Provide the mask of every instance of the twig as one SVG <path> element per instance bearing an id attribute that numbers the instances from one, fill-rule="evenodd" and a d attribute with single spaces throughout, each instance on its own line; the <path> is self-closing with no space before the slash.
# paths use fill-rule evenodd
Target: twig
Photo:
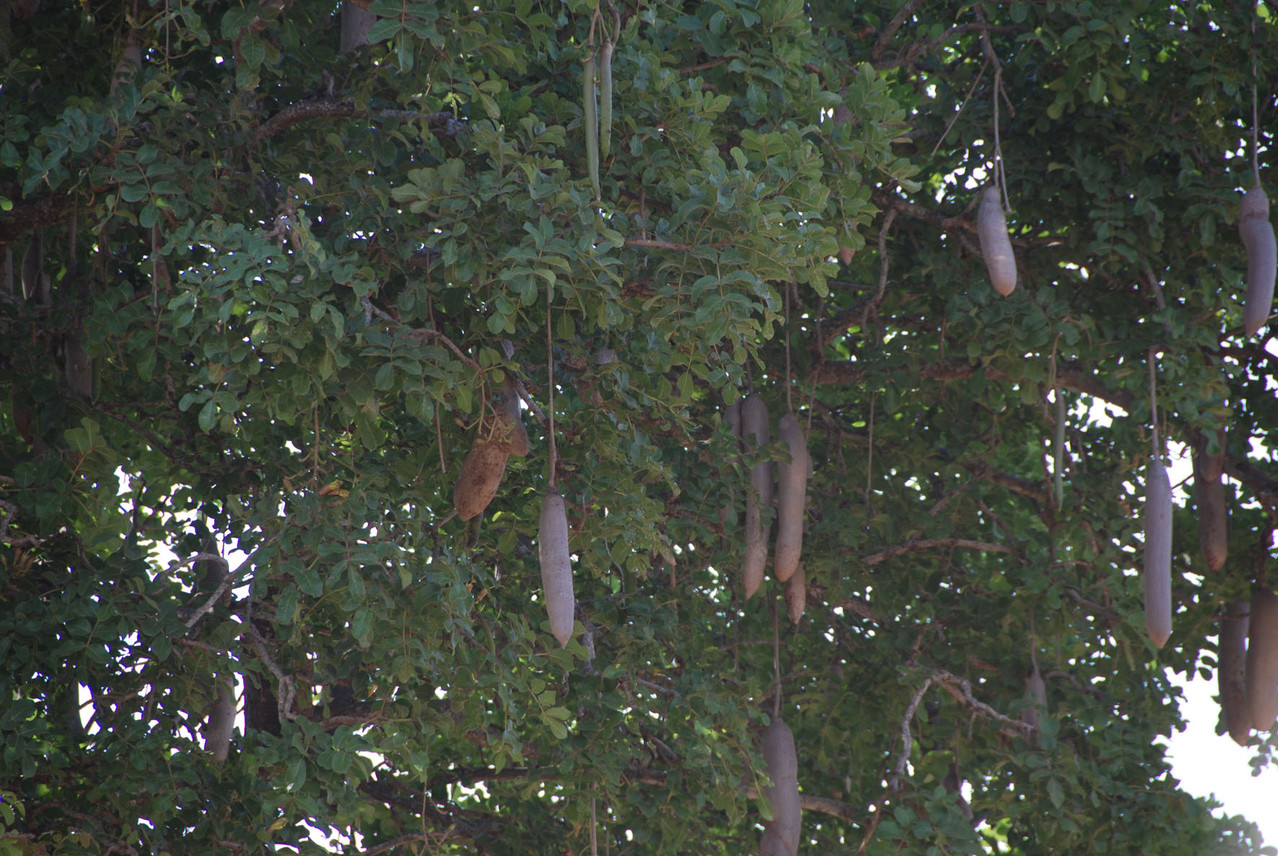
<path id="1" fill-rule="evenodd" d="M 937 548 L 959 548 L 974 549 L 991 552 L 1014 554 L 1015 550 L 1004 545 L 968 539 L 954 538 L 942 539 L 919 539 L 892 546 L 861 558 L 864 563 L 871 565 L 912 551 Z"/>
<path id="2" fill-rule="evenodd" d="M 222 580 L 213 593 L 192 615 L 187 621 L 185 625 L 188 634 L 206 614 L 211 611 L 217 602 L 222 599 L 234 584 L 238 576 L 239 570 L 247 564 L 247 560 L 239 565 L 232 572 L 226 559 L 216 553 L 199 553 L 187 559 L 170 569 L 170 573 L 176 569 L 195 562 L 206 561 L 215 563 L 220 565 L 222 569 Z"/>
<path id="3" fill-rule="evenodd" d="M 973 696 L 970 682 L 966 679 L 953 674 L 943 669 L 934 667 L 927 669 L 932 681 L 939 684 L 944 688 L 958 701 L 966 706 L 982 717 L 992 720 L 1023 734 L 1032 734 L 1036 727 L 1019 719 L 1003 714 Z"/>
<path id="4" fill-rule="evenodd" d="M 280 721 L 291 721 L 297 717 L 293 709 L 296 694 L 296 687 L 293 677 L 285 674 L 266 649 L 265 641 L 251 622 L 246 621 L 248 639 L 258 657 L 277 680 L 277 711 Z"/>
<path id="5" fill-rule="evenodd" d="M 446 136 L 454 136 L 466 128 L 465 120 L 446 112 L 432 113 L 404 110 L 367 111 L 359 109 L 353 101 L 341 101 L 334 99 L 321 98 L 307 100 L 289 106 L 272 116 L 259 126 L 251 137 L 256 143 L 283 132 L 293 126 L 309 119 L 320 118 L 344 118 L 389 119 L 409 121 L 420 119 Z"/>
<path id="6" fill-rule="evenodd" d="M 918 705 L 927 691 L 937 679 L 933 677 L 928 677 L 912 698 L 902 718 L 900 730 L 902 744 L 889 785 L 890 792 L 896 790 L 907 766 L 912 746 L 912 732 L 910 724 L 915 714 Z"/>
<path id="7" fill-rule="evenodd" d="M 482 368 L 478 362 L 464 353 L 451 339 L 440 331 L 429 329 L 410 328 L 410 336 L 424 340 L 433 340 L 441 343 L 452 352 L 466 365 L 477 373 L 482 373 Z M 375 317 L 397 327 L 405 326 L 399 320 L 374 304 L 368 296 L 364 296 L 360 300 L 361 305 L 364 310 L 366 319 L 370 320 Z"/>
<path id="8" fill-rule="evenodd" d="M 909 0 L 897 13 L 880 34 L 871 52 L 871 60 L 878 60 L 889 43 L 907 19 L 917 8 L 923 0 Z"/>
<path id="9" fill-rule="evenodd" d="M 450 829 L 440 832 L 420 831 L 406 834 L 379 844 L 373 847 L 359 851 L 360 856 L 374 856 L 394 850 L 404 845 L 416 842 L 431 842 L 442 843 L 452 836 Z"/>
<path id="10" fill-rule="evenodd" d="M 16 504 L 4 500 L 0 500 L 0 508 L 3 512 L 3 520 L 0 524 L 0 541 L 7 539 L 10 521 L 16 516 L 18 508 Z"/>
<path id="11" fill-rule="evenodd" d="M 625 246 L 632 246 L 650 247 L 677 251 L 688 252 L 704 248 L 720 248 L 732 245 L 728 241 L 704 244 L 686 244 L 657 239 L 639 238 L 625 238 Z"/>
<path id="12" fill-rule="evenodd" d="M 901 778 L 907 765 L 912 745 L 911 723 L 919 704 L 929 688 L 938 681 L 933 676 L 929 676 L 914 694 L 902 718 L 900 729 L 902 745 L 884 794 L 879 800 L 871 805 L 873 812 L 872 818 L 857 850 L 858 856 L 864 854 L 877 829 L 889 796 L 898 790 Z"/>
<path id="13" fill-rule="evenodd" d="M 883 299 L 886 289 L 890 264 L 886 249 L 888 233 L 899 211 L 895 208 L 890 208 L 886 213 L 878 237 L 878 252 L 880 260 L 880 274 L 876 294 L 864 306 L 861 317 L 861 326 L 863 331 L 872 312 L 876 312 Z"/>

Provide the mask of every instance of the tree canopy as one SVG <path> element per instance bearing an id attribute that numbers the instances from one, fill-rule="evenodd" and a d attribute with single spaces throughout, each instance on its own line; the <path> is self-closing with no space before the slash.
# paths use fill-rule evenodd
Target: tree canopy
<path id="1" fill-rule="evenodd" d="M 414 0 L 4 0 L 0 39 L 0 333 L 0 852 L 29 854 L 233 852 L 535 854 L 793 853 L 778 798 L 788 777 L 760 739 L 778 717 L 793 731 L 803 820 L 797 850 L 812 853 L 1259 853 L 1255 827 L 1181 791 L 1156 740 L 1181 724 L 1169 672 L 1209 674 L 1254 590 L 1266 594 L 1278 505 L 1278 411 L 1269 331 L 1243 328 L 1248 258 L 1236 226 L 1242 190 L 1278 184 L 1272 153 L 1278 30 L 1266 4 L 1207 2 L 626 2 L 518 0 L 491 5 Z M 1199 485 L 1173 484 L 1170 638 L 1159 648 L 1145 632 L 1146 487 L 1158 466 L 1194 456 Z M 746 597 L 742 570 L 793 526 L 802 451 L 777 432 L 792 411 L 812 461 L 800 507 L 802 569 Z M 574 599 L 553 635 L 543 583 L 546 496 L 563 496 Z M 1019 282 L 1007 297 L 993 289 L 978 239 L 978 206 L 987 186 L 999 187 Z M 1245 718 L 1236 733 L 1266 765 L 1278 746 L 1268 724 Z M 743 397 L 767 408 L 768 439 L 738 429 Z M 751 474 L 785 469 L 775 508 Z M 1227 549 L 1211 522 L 1227 507 Z"/>

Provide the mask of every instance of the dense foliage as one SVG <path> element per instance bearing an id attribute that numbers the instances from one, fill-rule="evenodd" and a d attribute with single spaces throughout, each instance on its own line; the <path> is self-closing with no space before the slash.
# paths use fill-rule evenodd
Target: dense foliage
<path id="1" fill-rule="evenodd" d="M 1256 853 L 1256 830 L 1183 793 L 1155 740 L 1180 724 L 1169 673 L 1211 668 L 1225 605 L 1265 582 L 1278 506 L 1278 411 L 1268 334 L 1241 331 L 1245 257 L 1234 225 L 1258 138 L 1260 177 L 1272 189 L 1278 32 L 1266 8 L 1246 3 L 960 3 L 719 0 L 710 3 L 452 2 L 295 0 L 5 0 L 0 80 L 0 342 L 0 850 L 7 853 L 320 852 L 534 854 L 755 852 L 769 811 L 758 735 L 778 712 L 794 731 L 806 853 Z M 775 581 L 746 601 L 740 580 L 749 467 L 790 455 L 782 443 L 742 447 L 724 410 L 751 390 L 779 415 L 798 412 L 813 457 L 803 549 L 807 612 L 792 626 Z M 1223 444 L 1230 505 L 1229 558 L 1218 572 L 1204 569 L 1188 486 L 1177 486 L 1173 560 L 1174 632 L 1158 651 L 1143 630 L 1140 514 L 1155 425 L 1172 463 Z M 529 455 L 509 457 L 494 501 L 469 522 L 451 515 L 458 469 L 514 389 L 523 393 Z M 547 623 L 538 558 L 538 517 L 553 482 L 566 499 L 576 596 L 574 636 L 561 648 Z M 1005 298 L 992 289 L 976 241 L 976 205 L 997 161 L 1002 156 L 1020 284 Z M 593 153 L 584 72 L 613 40 L 611 146 Z M 1268 732 L 1251 738 L 1260 766 L 1278 747 Z M 238 712 L 229 750 L 217 746 L 230 702 Z"/>

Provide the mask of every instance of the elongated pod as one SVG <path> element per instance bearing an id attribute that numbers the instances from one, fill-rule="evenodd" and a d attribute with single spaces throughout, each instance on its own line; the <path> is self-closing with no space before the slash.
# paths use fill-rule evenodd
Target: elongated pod
<path id="1" fill-rule="evenodd" d="M 771 525 L 764 526 L 764 510 L 772 504 L 773 488 L 772 465 L 770 461 L 761 461 L 752 467 L 750 476 L 751 484 L 746 498 L 745 533 L 745 551 L 743 577 L 746 599 L 750 598 L 761 584 L 767 560 L 767 544 Z M 747 438 L 747 448 L 754 451 L 770 442 L 769 418 L 766 406 L 757 395 L 751 394 L 741 404 L 742 435 Z"/>
<path id="2" fill-rule="evenodd" d="M 1272 308 L 1276 272 L 1278 272 L 1278 249 L 1273 228 L 1269 221 L 1269 202 L 1262 188 L 1258 183 L 1244 194 L 1240 207 L 1238 226 L 1247 257 L 1247 288 L 1244 309 L 1244 328 L 1247 335 L 1251 335 L 1265 325 Z"/>
<path id="3" fill-rule="evenodd" d="M 1194 489 L 1200 550 L 1207 568 L 1212 572 L 1219 571 L 1226 561 L 1228 552 L 1228 517 L 1226 491 L 1225 486 L 1220 477 L 1220 464 L 1206 459 L 1219 456 L 1206 456 L 1200 448 L 1200 453 L 1193 456 Z M 1208 474 L 1214 469 L 1218 474 L 1213 478 Z"/>
<path id="4" fill-rule="evenodd" d="M 738 399 L 730 404 L 725 404 L 723 408 L 723 420 L 727 428 L 729 436 L 735 439 L 735 446 L 729 454 L 729 461 L 735 461 L 738 453 L 741 433 L 741 399 Z M 720 524 L 726 535 L 733 508 L 735 504 L 736 492 L 731 481 L 728 486 L 729 498 L 729 504 L 720 508 L 719 515 Z"/>
<path id="5" fill-rule="evenodd" d="M 1245 692 L 1245 669 L 1248 628 L 1248 605 L 1241 600 L 1233 600 L 1227 605 L 1218 634 L 1218 659 L 1217 672 L 1219 700 L 1227 731 L 1232 739 L 1240 745 L 1247 745 L 1251 724 Z"/>
<path id="6" fill-rule="evenodd" d="M 162 293 L 167 296 L 172 294 L 172 277 L 165 258 L 162 252 L 165 242 L 158 220 L 152 227 L 151 234 L 151 252 L 153 297 L 158 299 L 158 294 Z"/>
<path id="7" fill-rule="evenodd" d="M 1249 621 L 1248 644 L 1245 660 L 1245 694 L 1250 725 L 1258 731 L 1269 731 L 1278 719 L 1278 597 L 1269 588 L 1256 588 L 1252 595 Z"/>
<path id="8" fill-rule="evenodd" d="M 589 56 L 584 60 L 583 77 L 583 129 L 585 136 L 588 174 L 596 201 L 601 198 L 600 176 L 599 126 L 597 115 L 596 75 L 597 59 L 591 46 Z"/>
<path id="9" fill-rule="evenodd" d="M 228 676 L 221 676 L 216 681 L 216 695 L 209 712 L 207 729 L 205 736 L 206 748 L 218 763 L 224 762 L 228 757 L 236 710 L 233 679 Z"/>
<path id="10" fill-rule="evenodd" d="M 77 326 L 64 333 L 64 371 L 70 389 L 82 398 L 91 399 L 93 392 L 92 363 L 84 345 L 84 329 Z"/>
<path id="11" fill-rule="evenodd" d="M 777 496 L 777 533 L 774 558 L 774 572 L 778 581 L 788 581 L 798 568 L 801 558 L 810 456 L 802 428 L 793 412 L 788 412 L 781 417 L 778 428 L 779 437 L 788 447 L 791 460 L 778 463 Z"/>
<path id="12" fill-rule="evenodd" d="M 772 819 L 764 823 L 765 831 L 761 844 L 761 853 L 793 856 L 797 853 L 801 829 L 801 808 L 797 777 L 797 755 L 792 732 L 780 717 L 776 717 L 763 733 L 761 751 L 771 783 L 762 790 L 772 810 Z"/>
<path id="13" fill-rule="evenodd" d="M 745 549 L 742 574 L 745 596 L 748 600 L 757 591 L 763 580 L 767 559 L 767 534 L 763 531 L 758 498 L 751 490 L 746 497 L 745 522 Z"/>
<path id="14" fill-rule="evenodd" d="M 1153 460 L 1147 475 L 1147 491 L 1144 512 L 1144 564 L 1143 571 L 1146 629 L 1151 640 L 1161 649 L 1171 634 L 1172 624 L 1171 581 L 1172 522 L 1172 503 L 1170 483 L 1166 469 L 1160 461 Z"/>
<path id="15" fill-rule="evenodd" d="M 978 237 L 991 282 L 1000 294 L 1006 296 L 1012 293 L 1017 283 L 1017 272 L 1014 254 L 1007 228 L 999 190 L 994 186 L 990 186 L 983 192 L 978 212 Z"/>
<path id="16" fill-rule="evenodd" d="M 599 74 L 600 80 L 600 94 L 601 98 L 599 124 L 599 147 L 601 159 L 609 157 L 612 131 L 613 111 L 613 92 L 612 61 L 615 47 L 615 43 L 611 40 L 606 40 L 601 50 Z"/>
<path id="17" fill-rule="evenodd" d="M 20 273 L 23 298 L 27 301 L 39 296 L 44 263 L 43 229 L 36 229 L 29 242 L 23 256 Z"/>
<path id="18" fill-rule="evenodd" d="M 566 512 L 563 498 L 555 488 L 550 488 L 544 499 L 539 528 L 539 556 L 546 607 L 553 634 L 562 646 L 566 646 L 573 633 L 575 604 Z"/>
<path id="19" fill-rule="evenodd" d="M 1046 707 L 1047 700 L 1045 683 L 1036 662 L 1032 662 L 1030 671 L 1025 679 L 1025 696 L 1028 703 L 1026 707 L 1022 709 L 1021 720 L 1037 729 L 1040 711 Z"/>
<path id="20" fill-rule="evenodd" d="M 454 504 L 461 520 L 468 520 L 482 513 L 494 497 L 499 487 L 508 459 L 507 445 L 499 442 L 476 442 L 467 454 L 454 486 Z"/>
<path id="21" fill-rule="evenodd" d="M 798 624 L 803 616 L 806 605 L 806 577 L 804 565 L 801 561 L 794 574 L 785 581 L 784 596 L 786 606 L 787 616 L 793 624 Z"/>
<path id="22" fill-rule="evenodd" d="M 742 432 L 747 441 L 747 450 L 754 451 L 770 443 L 770 419 L 766 405 L 758 395 L 752 393 L 745 398 L 742 404 Z M 751 483 L 759 498 L 761 506 L 765 508 L 771 506 L 773 501 L 773 466 L 771 461 L 763 461 L 753 467 L 751 473 Z"/>

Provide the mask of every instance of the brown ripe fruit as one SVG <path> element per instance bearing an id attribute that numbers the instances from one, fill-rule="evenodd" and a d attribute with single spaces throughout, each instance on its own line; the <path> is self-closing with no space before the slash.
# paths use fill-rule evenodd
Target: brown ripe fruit
<path id="1" fill-rule="evenodd" d="M 788 581 L 799 567 L 802 547 L 808 473 L 811 463 L 806 441 L 802 428 L 793 412 L 788 412 L 780 419 L 778 431 L 781 440 L 788 446 L 791 461 L 783 461 L 778 464 L 777 509 L 777 534 L 774 558 L 774 572 L 778 581 Z"/>
<path id="2" fill-rule="evenodd" d="M 473 445 L 463 463 L 454 487 L 454 504 L 461 520 L 469 520 L 483 512 L 494 496 L 500 484 L 508 459 L 507 444 L 490 442 L 478 442 Z"/>
<path id="3" fill-rule="evenodd" d="M 564 500 L 557 490 L 552 487 L 544 498 L 539 531 L 539 553 L 544 595 L 552 632 L 562 646 L 566 646 L 573 633 L 575 605 L 568 530 Z"/>
<path id="4" fill-rule="evenodd" d="M 228 757 L 236 710 L 233 681 L 228 677 L 221 677 L 217 679 L 217 694 L 210 708 L 205 736 L 206 749 L 211 753 L 215 761 L 219 763 L 224 762 Z"/>
<path id="5" fill-rule="evenodd" d="M 784 595 L 787 614 L 790 621 L 797 625 L 800 621 L 805 610 L 806 602 L 806 575 L 803 563 L 799 563 L 796 571 L 785 583 Z"/>
<path id="6" fill-rule="evenodd" d="M 772 809 L 772 819 L 764 823 L 765 831 L 761 844 L 761 853 L 793 856 L 797 853 L 801 829 L 801 807 L 797 776 L 797 755 L 792 732 L 780 717 L 776 717 L 763 733 L 761 747 L 766 772 L 772 784 L 761 791 Z"/>
<path id="7" fill-rule="evenodd" d="M 1249 336 L 1266 324 L 1272 308 L 1275 279 L 1278 268 L 1278 249 L 1273 228 L 1269 221 L 1269 205 L 1267 197 L 1261 186 L 1257 184 L 1244 194 L 1240 207 L 1238 226 L 1247 257 L 1247 289 L 1244 307 L 1244 330 Z"/>
<path id="8" fill-rule="evenodd" d="M 1142 577 L 1144 582 L 1146 629 L 1150 638 L 1158 648 L 1162 647 L 1170 636 L 1172 627 L 1171 577 L 1172 529 L 1172 503 L 1170 483 L 1165 467 L 1159 460 L 1151 463 L 1147 477 L 1147 492 L 1144 513 L 1144 564 Z"/>
<path id="9" fill-rule="evenodd" d="M 1245 664 L 1248 629 L 1249 624 L 1247 606 L 1242 600 L 1233 600 L 1227 606 L 1218 635 L 1218 660 L 1217 671 L 1219 700 L 1225 724 L 1230 737 L 1241 746 L 1248 742 L 1251 722 L 1247 706 L 1245 690 Z"/>
<path id="10" fill-rule="evenodd" d="M 1206 455 L 1196 454 L 1193 459 L 1194 489 L 1200 549 L 1208 570 L 1212 572 L 1219 571 L 1226 561 L 1228 552 L 1228 524 L 1225 486 L 1219 475 L 1220 469 L 1219 464 L 1206 460 Z M 1214 478 L 1207 474 L 1214 468 L 1218 474 Z"/>
<path id="11" fill-rule="evenodd" d="M 983 192 L 978 212 L 978 237 L 991 282 L 1000 294 L 1006 296 L 1012 293 L 1017 283 L 1017 271 L 1013 250 L 1008 232 L 1000 194 L 996 186 L 990 186 Z"/>
<path id="12" fill-rule="evenodd" d="M 1245 689 L 1246 707 L 1251 726 L 1258 731 L 1269 731 L 1278 719 L 1278 597 L 1269 589 L 1258 588 L 1253 591 L 1250 611 L 1248 643 L 1245 659 Z"/>

